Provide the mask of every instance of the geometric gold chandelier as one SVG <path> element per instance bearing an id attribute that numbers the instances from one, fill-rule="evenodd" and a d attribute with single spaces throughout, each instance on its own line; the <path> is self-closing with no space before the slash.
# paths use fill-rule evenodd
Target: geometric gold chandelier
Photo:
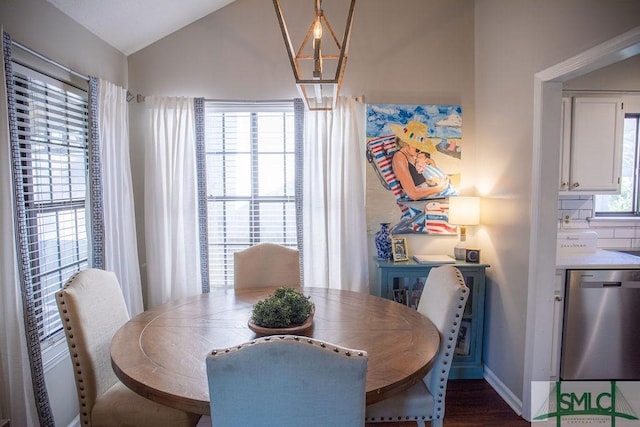
<path id="1" fill-rule="evenodd" d="M 352 25 L 355 0 L 351 0 L 346 19 L 345 28 L 340 40 L 334 31 L 322 7 L 322 0 L 313 0 L 314 6 L 312 20 L 306 32 L 298 49 L 294 49 L 289 30 L 284 18 L 280 0 L 273 0 L 283 38 L 298 89 L 308 110 L 330 110 L 334 108 L 338 97 L 348 57 L 348 51 Z M 299 4 L 303 0 L 293 0 Z"/>

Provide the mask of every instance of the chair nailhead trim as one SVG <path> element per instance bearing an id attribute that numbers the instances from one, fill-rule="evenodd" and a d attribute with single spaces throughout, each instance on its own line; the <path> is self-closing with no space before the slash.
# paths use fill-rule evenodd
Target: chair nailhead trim
<path id="1" fill-rule="evenodd" d="M 363 351 L 354 351 L 351 349 L 335 346 L 328 348 L 326 343 L 322 341 L 310 338 L 290 335 L 287 336 L 284 335 L 276 337 L 280 340 L 292 340 L 299 342 L 304 339 L 305 342 L 311 345 L 317 345 L 321 348 L 329 350 L 338 353 L 343 353 L 346 357 L 357 356 L 364 357 L 366 353 Z M 209 352 L 210 357 L 228 353 L 232 351 L 239 350 L 245 347 L 259 343 L 262 341 L 267 342 L 272 341 L 274 337 L 272 336 L 267 336 L 256 339 L 254 339 L 246 343 L 238 345 L 232 348 L 220 349 L 214 349 Z"/>
<path id="2" fill-rule="evenodd" d="M 61 292 L 56 294 L 56 298 L 64 316 L 61 316 L 68 345 L 72 350 L 70 353 L 74 367 L 74 376 L 76 380 L 76 385 L 79 402 L 81 408 L 87 408 L 88 404 L 84 386 L 83 371 L 81 368 L 81 363 L 79 358 L 79 354 L 75 351 L 76 347 L 75 338 L 73 331 L 73 326 L 66 307 L 65 295 L 64 290 L 70 286 L 73 283 L 79 272 L 77 272 L 68 279 Z M 81 412 L 83 425 L 90 425 L 91 421 L 89 414 L 86 410 Z"/>

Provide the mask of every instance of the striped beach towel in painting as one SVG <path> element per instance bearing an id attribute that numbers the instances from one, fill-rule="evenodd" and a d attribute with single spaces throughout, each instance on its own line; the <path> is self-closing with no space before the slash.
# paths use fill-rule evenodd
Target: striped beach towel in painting
<path id="1" fill-rule="evenodd" d="M 401 212 L 401 219 L 400 224 L 404 224 L 410 228 L 413 232 L 425 232 L 424 215 L 423 209 L 417 209 L 411 206 L 410 200 L 402 188 L 393 171 L 392 164 L 393 155 L 399 150 L 395 135 L 388 135 L 370 139 L 367 143 L 367 159 L 374 169 L 383 187 L 391 191 L 396 198 L 396 201 Z M 412 221 L 414 217 L 418 221 Z"/>
<path id="2" fill-rule="evenodd" d="M 387 189 L 393 191 L 397 198 L 404 194 L 400 185 L 396 178 L 392 168 L 392 160 L 393 156 L 399 149 L 394 134 L 380 137 L 371 139 L 367 143 L 367 159 L 372 165 L 383 186 Z"/>
<path id="3" fill-rule="evenodd" d="M 428 233 L 433 234 L 453 234 L 457 233 L 457 227 L 448 223 L 448 209 L 449 205 L 443 200 L 441 201 L 436 201 L 428 202 L 425 207 L 425 226 Z"/>

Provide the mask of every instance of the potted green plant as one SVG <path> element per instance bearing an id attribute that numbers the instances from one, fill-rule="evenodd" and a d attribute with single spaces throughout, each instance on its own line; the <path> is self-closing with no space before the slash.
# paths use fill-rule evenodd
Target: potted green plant
<path id="1" fill-rule="evenodd" d="M 297 290 L 291 288 L 281 287 L 276 290 L 274 294 L 254 304 L 251 318 L 248 324 L 253 331 L 262 335 L 281 333 L 293 333 L 302 331 L 311 327 L 315 306 L 309 297 L 305 296 Z"/>

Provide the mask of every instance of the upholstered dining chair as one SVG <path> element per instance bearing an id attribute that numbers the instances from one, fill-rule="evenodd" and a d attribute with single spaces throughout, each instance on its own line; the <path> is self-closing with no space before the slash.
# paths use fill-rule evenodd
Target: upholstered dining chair
<path id="1" fill-rule="evenodd" d="M 56 299 L 71 356 L 74 372 L 82 426 L 195 426 L 200 416 L 164 406 L 147 399 L 135 393 L 118 380 L 111 366 L 110 359 L 110 342 L 115 333 L 129 318 L 121 289 L 115 273 L 96 269 L 88 269 L 74 274 L 56 294 Z"/>
<path id="2" fill-rule="evenodd" d="M 403 392 L 366 407 L 366 423 L 398 421 L 416 421 L 419 426 L 424 427 L 426 421 L 430 421 L 432 427 L 442 427 L 445 410 L 445 398 L 448 378 L 460 325 L 469 291 L 459 270 L 450 264 L 431 269 L 426 281 L 417 310 L 432 321 L 440 332 L 440 347 L 432 368 L 422 380 Z"/>
<path id="3" fill-rule="evenodd" d="M 272 243 L 260 243 L 234 254 L 234 288 L 267 287 L 283 286 L 290 287 L 300 286 L 300 273 L 299 250 Z"/>
<path id="4" fill-rule="evenodd" d="M 312 426 L 323 426 L 360 427 L 364 426 L 366 376 L 368 356 L 365 351 L 349 349 L 306 337 L 284 335 L 259 338 L 236 347 L 211 351 L 206 360 L 211 410 L 212 425 L 216 427 L 226 427 L 267 425 L 283 427 Z"/>

